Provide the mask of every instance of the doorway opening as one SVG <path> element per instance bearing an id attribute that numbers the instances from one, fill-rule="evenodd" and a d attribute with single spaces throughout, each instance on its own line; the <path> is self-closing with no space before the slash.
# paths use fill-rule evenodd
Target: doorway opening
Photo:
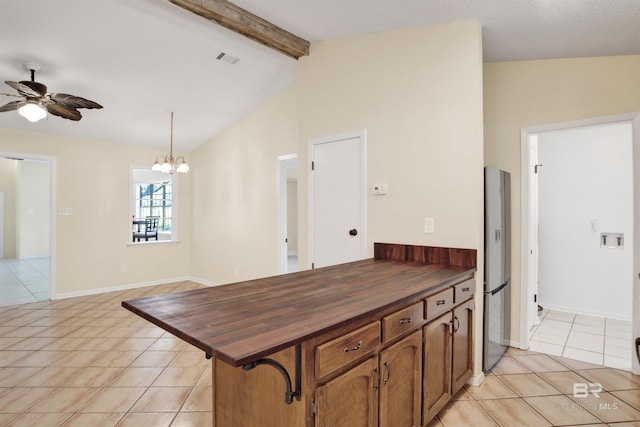
<path id="1" fill-rule="evenodd" d="M 0 153 L 0 198 L 2 202 L 2 213 L 0 217 L 0 237 L 2 241 L 0 256 L 0 305 L 5 306 L 50 300 L 54 292 L 54 267 L 53 238 L 55 226 L 55 217 L 52 210 L 55 205 L 54 181 L 55 173 L 55 159 L 50 157 L 7 153 Z"/>
<path id="2" fill-rule="evenodd" d="M 623 115 L 529 128 L 522 131 L 521 288 L 521 308 L 520 347 L 601 365 L 629 370 L 637 368 L 632 340 L 640 331 L 632 331 L 632 319 L 640 313 L 639 291 L 634 285 L 634 229 L 638 230 L 640 220 L 633 213 L 633 200 L 638 198 L 637 187 L 634 194 L 633 181 L 640 165 L 633 155 L 638 149 L 638 140 L 634 151 L 633 133 L 639 132 L 633 120 L 640 116 L 633 114 Z"/>
<path id="3" fill-rule="evenodd" d="M 290 154 L 288 155 L 278 156 L 279 172 L 279 222 L 278 226 L 279 234 L 279 272 L 284 274 L 299 271 L 298 254 L 298 213 L 297 209 L 298 201 L 298 158 L 297 154 Z"/>

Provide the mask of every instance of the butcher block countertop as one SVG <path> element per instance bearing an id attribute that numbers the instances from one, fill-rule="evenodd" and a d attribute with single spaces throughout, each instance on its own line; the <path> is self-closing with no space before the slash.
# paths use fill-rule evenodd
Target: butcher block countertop
<path id="1" fill-rule="evenodd" d="M 421 247 L 402 245 L 375 244 L 375 258 L 295 273 L 171 294 L 141 298 L 121 302 L 124 307 L 165 330 L 203 350 L 207 354 L 236 367 L 249 363 L 331 330 L 355 319 L 369 317 L 419 299 L 434 289 L 453 284 L 472 277 L 475 270 L 475 250 Z"/>

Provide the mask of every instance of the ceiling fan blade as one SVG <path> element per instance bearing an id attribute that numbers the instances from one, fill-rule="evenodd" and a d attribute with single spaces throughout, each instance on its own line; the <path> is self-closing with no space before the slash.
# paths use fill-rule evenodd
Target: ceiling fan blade
<path id="1" fill-rule="evenodd" d="M 17 110 L 19 108 L 23 105 L 27 103 L 27 101 L 22 100 L 24 101 L 12 101 L 0 107 L 0 112 L 4 112 Z"/>
<path id="2" fill-rule="evenodd" d="M 61 105 L 68 107 L 77 108 L 98 109 L 103 108 L 101 105 L 93 101 L 88 100 L 84 98 L 62 93 L 53 93 L 49 95 L 50 99 Z"/>
<path id="3" fill-rule="evenodd" d="M 5 81 L 6 84 L 10 86 L 16 90 L 22 95 L 28 97 L 34 98 L 38 98 L 44 96 L 47 89 L 45 85 L 36 82 L 24 81 L 17 82 L 11 81 Z"/>
<path id="4" fill-rule="evenodd" d="M 69 107 L 59 104 L 55 103 L 51 103 L 45 107 L 49 113 L 63 118 L 75 121 L 79 121 L 82 117 L 81 113 L 73 107 Z"/>

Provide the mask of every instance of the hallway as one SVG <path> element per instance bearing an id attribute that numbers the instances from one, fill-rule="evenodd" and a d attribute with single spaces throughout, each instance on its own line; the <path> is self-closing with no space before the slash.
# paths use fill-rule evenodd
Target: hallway
<path id="1" fill-rule="evenodd" d="M 600 317 L 590 316 L 551 310 L 543 310 L 541 314 L 541 323 L 536 326 L 531 337 L 529 350 L 568 358 L 619 369 L 631 371 L 632 339 L 631 322 Z"/>
<path id="2" fill-rule="evenodd" d="M 19 260 L 20 259 L 4 259 L 0 260 L 0 306 L 9 306 L 34 302 L 50 300 L 50 285 L 49 281 L 50 263 L 50 257 L 37 257 Z"/>

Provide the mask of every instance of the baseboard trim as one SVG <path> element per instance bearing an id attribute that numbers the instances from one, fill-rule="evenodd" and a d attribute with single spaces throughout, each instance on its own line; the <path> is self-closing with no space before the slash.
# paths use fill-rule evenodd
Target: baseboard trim
<path id="1" fill-rule="evenodd" d="M 595 310 L 587 310 L 579 308 L 567 306 L 548 304 L 540 302 L 540 305 L 546 309 L 557 311 L 566 312 L 575 314 L 607 318 L 624 321 L 632 321 L 631 317 L 623 315 L 616 313 L 603 312 Z"/>
<path id="2" fill-rule="evenodd" d="M 190 276 L 183 276 L 179 277 L 143 282 L 127 284 L 109 287 L 96 288 L 80 291 L 61 293 L 57 293 L 51 296 L 51 300 L 56 300 L 84 296 L 88 296 L 111 292 L 141 288 L 150 286 L 161 285 L 184 281 L 192 281 L 207 286 L 217 286 L 214 282 L 205 281 L 204 279 L 194 278 Z"/>
<path id="3" fill-rule="evenodd" d="M 189 280 L 209 287 L 213 287 L 221 285 L 220 283 L 213 282 L 205 279 L 194 277 L 190 277 Z"/>
<path id="4" fill-rule="evenodd" d="M 475 386 L 480 386 L 484 380 L 485 376 L 483 371 L 481 371 L 476 375 L 471 377 L 466 383 Z"/>

